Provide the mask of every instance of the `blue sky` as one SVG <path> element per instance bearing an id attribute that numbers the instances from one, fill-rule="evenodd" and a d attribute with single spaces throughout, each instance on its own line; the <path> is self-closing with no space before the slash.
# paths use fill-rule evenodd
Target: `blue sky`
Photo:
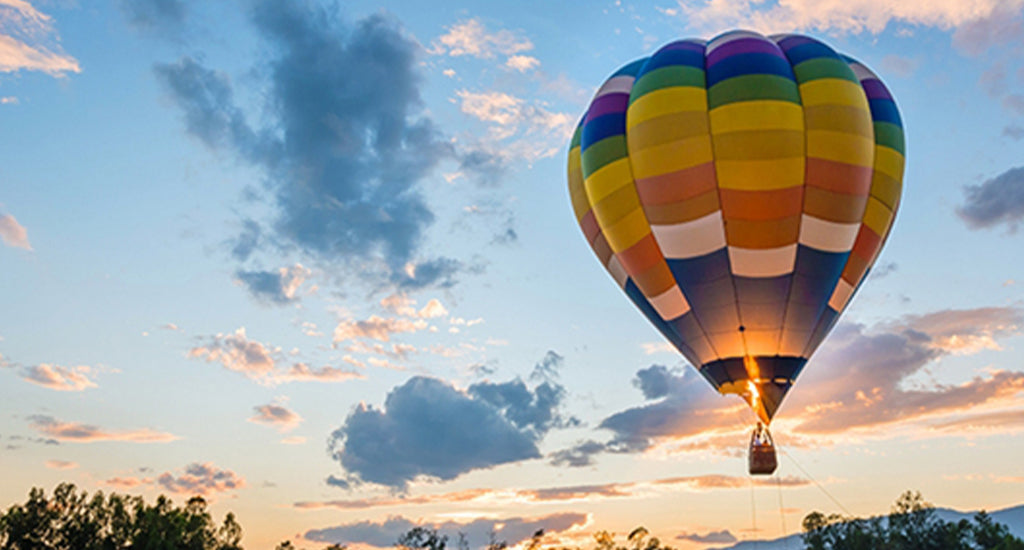
<path id="1" fill-rule="evenodd" d="M 1022 363 L 1024 147 L 1024 21 L 1021 2 L 756 2 L 747 0 L 572 4 L 523 3 L 299 2 L 149 0 L 97 2 L 0 0 L 0 471 L 0 504 L 23 500 L 29 488 L 70 480 L 89 490 L 207 495 L 217 512 L 236 511 L 246 532 L 246 547 L 263 548 L 289 538 L 311 547 L 330 540 L 386 546 L 411 525 L 426 523 L 483 537 L 498 524 L 511 542 L 546 527 L 552 541 L 580 541 L 598 527 L 624 534 L 639 524 L 684 549 L 793 532 L 810 510 L 838 511 L 809 475 L 854 514 L 880 513 L 908 487 L 945 506 L 993 509 L 1020 503 L 1024 376 Z M 595 261 L 574 220 L 564 180 L 568 137 L 598 85 L 616 68 L 680 37 L 710 37 L 736 27 L 812 34 L 872 67 L 892 91 L 903 115 L 908 144 L 903 200 L 893 233 L 873 273 L 798 382 L 773 424 L 778 441 L 798 463 L 782 458 L 778 487 L 750 484 L 741 455 L 752 417 L 739 399 L 719 396 L 666 346 Z M 765 520 L 751 526 L 750 491 Z"/>

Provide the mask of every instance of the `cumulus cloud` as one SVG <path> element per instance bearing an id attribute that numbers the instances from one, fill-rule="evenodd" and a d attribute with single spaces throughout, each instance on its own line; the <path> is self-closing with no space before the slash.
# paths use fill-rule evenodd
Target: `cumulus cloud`
<path id="1" fill-rule="evenodd" d="M 72 422 L 64 422 L 45 415 L 33 415 L 28 417 L 30 426 L 41 434 L 60 442 L 88 443 L 95 442 L 112 441 L 142 443 L 165 443 L 179 439 L 179 437 L 166 432 L 161 432 L 150 429 L 124 430 L 107 430 L 96 426 Z"/>
<path id="2" fill-rule="evenodd" d="M 431 54 L 446 54 L 453 57 L 462 56 L 469 56 L 485 59 L 492 59 L 499 55 L 512 56 L 521 52 L 532 50 L 534 46 L 530 40 L 517 33 L 504 29 L 492 32 L 476 17 L 460 22 L 447 28 L 447 32 L 434 42 Z"/>
<path id="3" fill-rule="evenodd" d="M 256 414 L 248 419 L 251 422 L 270 426 L 282 432 L 291 430 L 298 426 L 303 420 L 301 416 L 284 406 L 279 404 L 267 404 L 254 407 Z"/>
<path id="4" fill-rule="evenodd" d="M 929 26 L 945 29 L 956 28 L 1018 10 L 1023 3 L 1019 0 L 979 0 L 975 2 L 951 0 L 889 2 L 885 0 L 700 0 L 696 2 L 686 2 L 679 0 L 676 13 L 691 26 L 712 34 L 730 28 L 746 28 L 769 33 L 785 30 L 809 30 L 854 33 L 869 32 L 877 35 L 892 23 Z M 971 41 L 968 35 L 961 40 L 965 43 Z"/>
<path id="5" fill-rule="evenodd" d="M 300 264 L 288 267 L 282 267 L 275 271 L 252 271 L 238 270 L 235 275 L 238 279 L 254 297 L 266 303 L 281 305 L 286 305 L 298 301 L 297 292 L 302 285 L 311 274 L 311 271 Z"/>
<path id="6" fill-rule="evenodd" d="M 248 338 L 243 327 L 230 334 L 219 334 L 206 338 L 206 344 L 191 348 L 187 354 L 189 358 L 220 364 L 228 369 L 242 374 L 262 384 L 269 385 L 292 382 L 340 382 L 364 377 L 359 373 L 330 366 L 315 368 L 301 362 L 294 363 L 289 366 L 283 361 L 284 355 L 279 347 L 274 347 Z"/>
<path id="7" fill-rule="evenodd" d="M 211 463 L 193 463 L 186 466 L 180 473 L 166 472 L 157 477 L 154 482 L 163 489 L 174 494 L 207 496 L 207 495 L 240 489 L 246 486 L 245 478 L 232 471 L 218 468 Z"/>
<path id="8" fill-rule="evenodd" d="M 314 259 L 351 266 L 353 272 L 380 284 L 381 278 L 399 287 L 415 288 L 452 283 L 460 263 L 448 258 L 419 258 L 425 229 L 435 220 L 419 186 L 441 159 L 453 156 L 452 146 L 422 111 L 416 42 L 406 35 L 392 16 L 376 13 L 350 26 L 340 21 L 334 7 L 320 7 L 309 3 L 256 1 L 251 10 L 251 21 L 269 56 L 252 73 L 267 76 L 268 81 L 259 87 L 267 92 L 266 125 L 256 128 L 236 102 L 230 78 L 190 57 L 156 67 L 156 74 L 184 114 L 187 130 L 211 148 L 228 151 L 263 172 L 277 216 L 270 228 L 275 243 L 296 247 Z M 244 259 L 263 239 L 247 239 L 234 256 Z M 406 264 L 417 266 L 412 277 L 405 272 Z"/>
<path id="9" fill-rule="evenodd" d="M 17 0 L 2 0 L 0 4 L 0 73 L 6 73 L 22 71 L 41 71 L 57 77 L 63 76 L 68 73 L 77 73 L 81 71 L 77 60 L 63 52 L 59 44 L 59 37 L 53 27 L 53 22 L 50 16 L 39 11 L 28 2 Z"/>
<path id="10" fill-rule="evenodd" d="M 510 547 L 529 539 L 540 530 L 548 534 L 559 533 L 575 527 L 582 527 L 589 519 L 586 514 L 563 512 L 535 518 L 510 517 L 498 519 L 492 518 L 482 518 L 464 523 L 452 521 L 440 523 L 418 523 L 399 516 L 393 516 L 382 522 L 364 521 L 307 531 L 303 536 L 307 540 L 315 542 L 350 544 L 364 544 L 382 548 L 392 547 L 401 535 L 416 527 L 435 529 L 441 534 L 456 540 L 461 533 L 473 547 L 483 547 L 495 538 L 506 542 Z"/>
<path id="11" fill-rule="evenodd" d="M 89 378 L 93 371 L 92 367 L 86 366 L 66 367 L 42 363 L 24 369 L 23 379 L 37 385 L 59 391 L 81 391 L 98 386 Z"/>
<path id="12" fill-rule="evenodd" d="M 570 424 L 574 419 L 564 418 L 559 411 L 565 396 L 565 388 L 552 381 L 545 381 L 531 390 L 520 380 L 504 383 L 480 382 L 462 391 L 441 380 L 418 376 L 391 390 L 380 410 L 364 403 L 357 406 L 331 436 L 328 449 L 349 475 L 345 483 L 368 482 L 404 489 L 408 483 L 420 477 L 449 480 L 469 471 L 540 457 L 537 442 L 552 428 Z"/>
<path id="13" fill-rule="evenodd" d="M 522 72 L 527 72 L 540 66 L 540 62 L 536 57 L 521 55 L 514 55 L 509 57 L 505 64 L 509 68 Z"/>
<path id="14" fill-rule="evenodd" d="M 28 239 L 27 231 L 17 220 L 14 216 L 8 214 L 0 213 L 0 239 L 8 246 L 31 251 L 32 247 Z"/>
<path id="15" fill-rule="evenodd" d="M 957 213 L 970 229 L 988 228 L 998 225 L 1006 225 L 1011 232 L 1016 231 L 1018 225 L 1024 218 L 1024 167 L 1016 167 L 1008 170 L 999 175 L 980 184 L 966 186 L 964 190 L 965 196 L 964 203 L 957 208 Z"/>

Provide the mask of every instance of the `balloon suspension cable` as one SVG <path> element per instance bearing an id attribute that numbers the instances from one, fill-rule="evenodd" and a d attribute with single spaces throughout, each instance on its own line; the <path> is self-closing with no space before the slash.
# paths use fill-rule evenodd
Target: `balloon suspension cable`
<path id="1" fill-rule="evenodd" d="M 757 537 L 756 507 L 754 487 L 754 477 L 749 475 L 750 483 L 751 507 L 751 518 L 752 522 L 751 535 L 753 539 L 754 546 L 756 549 L 759 545 Z"/>
<path id="2" fill-rule="evenodd" d="M 830 493 L 812 476 L 798 463 L 792 455 L 784 450 L 780 449 L 781 453 L 791 460 L 795 466 L 809 479 L 835 504 L 849 517 L 853 517 L 853 514 L 844 506 Z"/>
<path id="3" fill-rule="evenodd" d="M 774 475 L 778 492 L 779 509 L 782 532 L 783 538 L 786 538 L 788 535 L 785 518 L 785 513 L 783 503 L 783 499 L 781 485 L 781 478 L 777 473 Z M 787 548 L 789 545 L 787 540 L 787 542 Z"/>

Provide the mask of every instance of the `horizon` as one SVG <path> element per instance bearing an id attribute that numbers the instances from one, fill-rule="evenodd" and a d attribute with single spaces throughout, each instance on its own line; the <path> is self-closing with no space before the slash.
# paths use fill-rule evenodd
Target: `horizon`
<path id="1" fill-rule="evenodd" d="M 952 510 L 1001 510 L 1023 505 L 1024 293 L 1024 163 L 1024 0 L 889 4 L 880 0 L 814 3 L 745 0 L 611 1 L 587 7 L 510 2 L 447 2 L 428 8 L 408 0 L 334 2 L 115 0 L 87 5 L 49 0 L 0 0 L 0 440 L 0 507 L 22 502 L 30 489 L 70 481 L 83 490 L 208 499 L 215 518 L 234 511 L 245 530 L 245 548 L 270 548 L 284 540 L 312 549 L 335 541 L 373 547 L 417 525 L 454 527 L 480 538 L 496 530 L 518 543 L 543 527 L 547 542 L 585 541 L 596 528 L 623 534 L 640 525 L 679 550 L 710 548 L 795 534 L 810 511 L 877 516 L 907 489 Z M 565 175 L 572 135 L 599 86 L 618 69 L 678 39 L 714 37 L 736 28 L 810 35 L 870 67 L 893 93 L 907 134 L 903 195 L 888 242 L 836 326 L 810 359 L 771 424 L 780 466 L 773 477 L 748 477 L 745 452 L 756 416 L 741 398 L 719 394 L 632 304 L 595 258 L 575 218 Z"/>

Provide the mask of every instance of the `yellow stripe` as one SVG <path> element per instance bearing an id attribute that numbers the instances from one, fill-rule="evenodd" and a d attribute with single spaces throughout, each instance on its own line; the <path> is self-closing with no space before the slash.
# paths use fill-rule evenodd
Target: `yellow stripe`
<path id="1" fill-rule="evenodd" d="M 804 106 L 811 106 L 831 104 L 846 105 L 863 109 L 870 113 L 865 93 L 859 84 L 846 80 L 831 78 L 825 78 L 811 81 L 800 85 L 801 100 Z"/>
<path id="2" fill-rule="evenodd" d="M 863 223 L 884 239 L 890 221 L 893 215 L 892 211 L 879 201 L 873 197 L 869 197 L 864 216 Z"/>
<path id="3" fill-rule="evenodd" d="M 891 209 L 895 210 L 899 200 L 902 188 L 902 183 L 900 180 L 893 178 L 882 172 L 875 170 L 873 174 L 870 196 L 875 197 Z"/>
<path id="4" fill-rule="evenodd" d="M 668 114 L 683 111 L 707 111 L 707 98 L 706 89 L 688 86 L 673 86 L 649 93 L 632 103 L 627 110 L 627 130 L 647 120 Z"/>
<path id="5" fill-rule="evenodd" d="M 808 130 L 831 130 L 857 134 L 874 139 L 873 122 L 869 111 L 861 108 L 844 105 L 818 105 L 804 108 L 805 120 Z"/>
<path id="6" fill-rule="evenodd" d="M 684 111 L 655 118 L 639 124 L 632 128 L 627 135 L 628 147 L 630 151 L 636 151 L 678 140 L 686 139 L 698 136 L 710 136 L 707 113 L 703 111 Z"/>
<path id="7" fill-rule="evenodd" d="M 568 185 L 571 201 L 577 221 L 580 221 L 590 209 L 590 204 L 584 186 L 581 164 L 580 148 L 576 147 L 569 151 L 568 166 Z"/>
<path id="8" fill-rule="evenodd" d="M 720 188 L 752 191 L 780 189 L 804 185 L 805 158 L 801 157 L 754 161 L 716 161 L 716 170 Z"/>
<path id="9" fill-rule="evenodd" d="M 616 192 L 609 195 L 601 201 L 593 205 L 595 216 L 601 227 L 612 225 L 633 211 L 641 207 L 638 195 L 635 189 L 631 186 L 625 186 Z"/>
<path id="10" fill-rule="evenodd" d="M 637 209 L 611 226 L 604 229 L 604 234 L 613 252 L 618 253 L 628 248 L 639 241 L 650 233 L 650 227 L 644 214 L 642 209 Z"/>
<path id="11" fill-rule="evenodd" d="M 715 109 L 710 112 L 711 127 L 714 134 L 741 131 L 767 129 L 782 129 L 804 131 L 804 119 L 803 110 L 800 106 L 790 102 L 767 100 L 757 100 L 732 103 Z"/>
<path id="12" fill-rule="evenodd" d="M 584 180 L 585 189 L 590 203 L 595 204 L 608 195 L 625 185 L 633 185 L 633 180 L 628 157 L 617 160 L 604 166 Z"/>
<path id="13" fill-rule="evenodd" d="M 664 174 L 688 168 L 713 161 L 713 156 L 711 142 L 705 134 L 691 138 L 660 145 L 637 151 L 631 151 L 630 158 L 634 171 L 634 176 L 638 179 Z"/>
<path id="14" fill-rule="evenodd" d="M 717 160 L 769 160 L 783 158 L 803 157 L 805 150 L 805 137 L 803 131 L 785 130 L 755 130 L 721 134 L 715 133 L 713 137 L 714 155 Z"/>
<path id="15" fill-rule="evenodd" d="M 874 163 L 875 144 L 874 139 L 843 132 L 839 132 L 824 130 L 808 130 L 807 135 L 807 156 L 835 161 L 859 166 L 872 167 Z"/>
<path id="16" fill-rule="evenodd" d="M 902 154 L 888 147 L 882 146 L 876 146 L 875 157 L 875 170 L 882 172 L 897 180 L 902 180 L 905 159 Z"/>

